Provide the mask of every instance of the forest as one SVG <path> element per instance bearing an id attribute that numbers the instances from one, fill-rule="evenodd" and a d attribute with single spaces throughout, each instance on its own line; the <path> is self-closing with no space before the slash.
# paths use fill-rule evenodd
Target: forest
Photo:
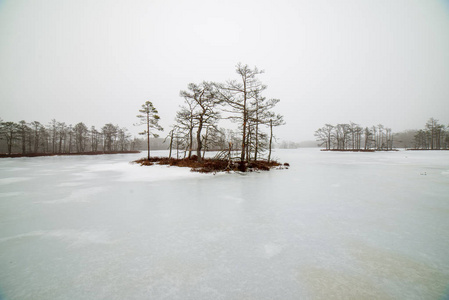
<path id="1" fill-rule="evenodd" d="M 424 129 L 420 129 L 414 132 L 414 139 L 413 150 L 449 150 L 449 126 L 441 125 L 438 120 L 434 118 L 430 118 L 426 123 Z"/>
<path id="2" fill-rule="evenodd" d="M 449 149 L 449 127 L 439 123 L 436 118 L 430 118 L 426 123 L 423 129 L 412 129 L 392 134 L 392 130 L 380 124 L 376 126 L 364 127 L 354 123 L 333 125 L 327 124 L 315 132 L 315 136 L 320 146 L 324 146 L 326 150 L 331 150 L 344 151 L 348 150 L 355 151 L 381 151 L 392 150 L 395 148 L 405 148 L 411 150 L 445 150 Z"/>
<path id="3" fill-rule="evenodd" d="M 2 152 L 9 155 L 13 154 L 65 154 L 86 153 L 109 152 L 119 152 L 134 151 L 138 149 L 140 142 L 138 138 L 131 139 L 128 129 L 109 123 L 105 124 L 100 130 L 94 126 L 88 127 L 82 121 L 73 126 L 53 119 L 47 124 L 43 124 L 38 121 L 33 121 L 29 123 L 24 120 L 17 122 L 4 122 L 0 119 L 0 137 L 3 143 Z"/>
<path id="4" fill-rule="evenodd" d="M 391 128 L 386 127 L 381 124 L 370 127 L 363 127 L 353 122 L 335 125 L 327 124 L 315 131 L 315 136 L 320 146 L 325 146 L 325 150 L 330 150 L 347 151 L 345 150 L 357 151 L 392 150 L 394 138 Z"/>

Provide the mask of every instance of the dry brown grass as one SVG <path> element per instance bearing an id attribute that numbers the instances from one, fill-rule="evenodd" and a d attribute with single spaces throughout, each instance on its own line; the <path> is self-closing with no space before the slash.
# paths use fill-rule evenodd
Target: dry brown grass
<path id="1" fill-rule="evenodd" d="M 179 159 L 163 157 L 151 157 L 150 160 L 144 158 L 134 161 L 136 163 L 147 166 L 155 164 L 182 167 L 189 167 L 193 172 L 210 173 L 236 171 L 246 172 L 259 171 L 267 171 L 272 168 L 281 166 L 281 164 L 275 161 L 268 162 L 266 161 L 253 161 L 248 163 L 234 162 L 229 162 L 225 160 L 214 159 L 206 158 L 199 162 L 196 156 L 192 156 L 189 160 L 189 158 Z"/>

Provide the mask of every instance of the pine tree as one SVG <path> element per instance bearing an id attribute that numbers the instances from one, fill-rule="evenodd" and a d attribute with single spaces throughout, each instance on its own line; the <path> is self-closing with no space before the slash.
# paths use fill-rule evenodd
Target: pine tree
<path id="1" fill-rule="evenodd" d="M 147 137 L 148 157 L 148 161 L 150 158 L 150 134 L 154 137 L 158 137 L 158 135 L 150 132 L 150 129 L 154 129 L 156 130 L 163 131 L 163 128 L 158 124 L 160 119 L 157 109 L 153 105 L 151 101 L 146 101 L 142 106 L 139 112 L 143 114 L 136 116 L 141 120 L 137 125 L 146 125 L 146 130 L 140 133 L 139 134 L 148 136 Z"/>

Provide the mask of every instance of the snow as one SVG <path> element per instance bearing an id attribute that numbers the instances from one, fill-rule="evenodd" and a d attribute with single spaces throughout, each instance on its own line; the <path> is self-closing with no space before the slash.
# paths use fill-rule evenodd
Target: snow
<path id="1" fill-rule="evenodd" d="M 0 298 L 11 299 L 328 299 L 350 298 L 357 299 L 436 299 L 448 297 L 449 283 L 449 151 L 408 151 L 369 153 L 349 153 L 321 152 L 317 149 L 275 150 L 274 156 L 291 165 L 290 169 L 246 174 L 197 174 L 183 168 L 160 166 L 143 167 L 129 162 L 145 154 L 0 159 Z"/>

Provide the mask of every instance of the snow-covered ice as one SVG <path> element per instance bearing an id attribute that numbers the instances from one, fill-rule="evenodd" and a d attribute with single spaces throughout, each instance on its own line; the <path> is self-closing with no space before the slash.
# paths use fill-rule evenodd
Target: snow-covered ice
<path id="1" fill-rule="evenodd" d="M 183 168 L 160 166 L 144 167 L 129 163 L 145 154 L 0 159 L 0 299 L 137 299 L 441 299 L 449 296 L 449 151 L 428 152 L 350 153 L 322 152 L 316 149 L 295 150 L 277 150 L 273 155 L 292 166 L 288 169 L 246 174 L 197 174 Z"/>

